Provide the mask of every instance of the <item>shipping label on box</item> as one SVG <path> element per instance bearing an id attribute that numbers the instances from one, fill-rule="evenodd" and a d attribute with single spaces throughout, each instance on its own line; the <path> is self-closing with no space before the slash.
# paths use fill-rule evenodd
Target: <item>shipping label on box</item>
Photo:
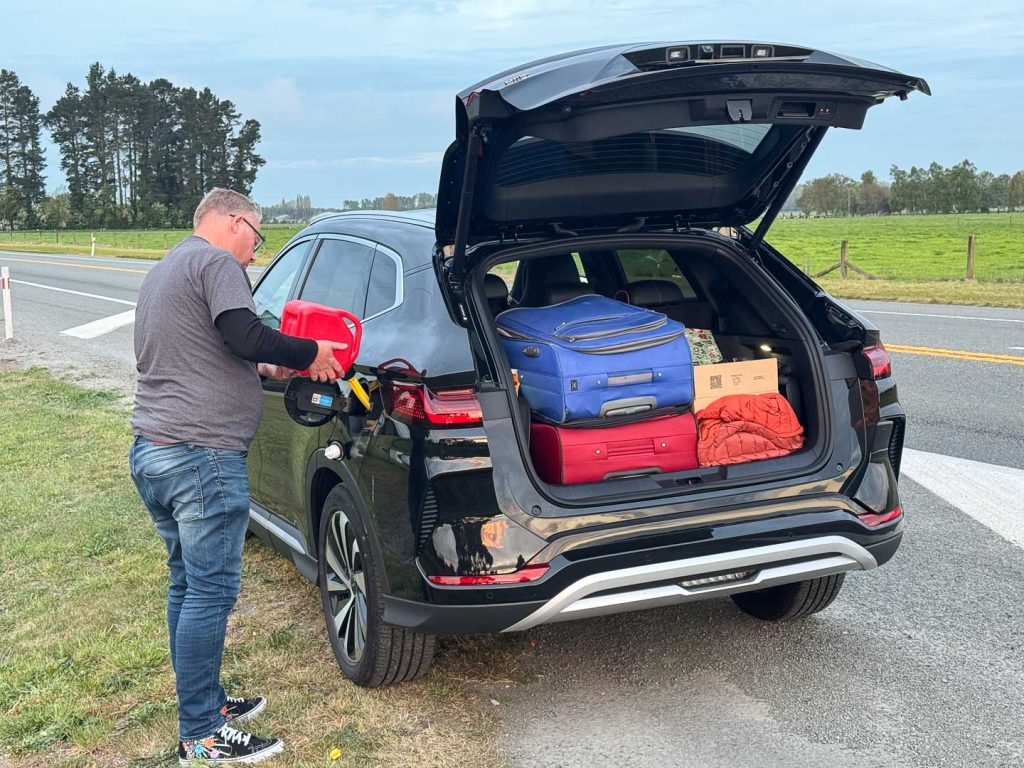
<path id="1" fill-rule="evenodd" d="M 778 365 L 775 358 L 694 366 L 694 397 L 692 410 L 695 414 L 721 397 L 728 395 L 744 394 L 753 395 L 778 392 Z"/>

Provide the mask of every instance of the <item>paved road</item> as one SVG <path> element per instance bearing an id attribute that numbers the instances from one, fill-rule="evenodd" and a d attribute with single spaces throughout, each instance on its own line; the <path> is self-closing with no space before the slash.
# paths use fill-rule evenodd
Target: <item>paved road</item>
<path id="1" fill-rule="evenodd" d="M 842 596 L 827 612 L 790 626 L 770 626 L 747 619 L 724 600 L 538 628 L 528 634 L 537 643 L 523 663 L 539 676 L 534 684 L 488 691 L 503 717 L 502 745 L 512 766 L 654 767 L 869 766 L 1024 766 L 1024 613 L 1020 598 L 1024 575 L 1024 339 L 1024 311 L 850 301 L 880 327 L 892 354 L 901 397 L 910 417 L 901 491 L 911 528 L 895 561 L 878 571 L 848 577 Z M 88 382 L 130 387 L 133 366 L 130 323 L 87 339 L 60 333 L 126 312 L 151 262 L 0 253 L 0 263 L 12 268 L 16 341 L 0 345 L 0 358 L 74 365 L 70 372 Z"/>
<path id="2" fill-rule="evenodd" d="M 0 251 L 0 264 L 10 267 L 12 282 L 12 311 L 15 333 L 13 341 L 0 344 L 0 357 L 23 363 L 44 365 L 86 385 L 114 389 L 129 395 L 134 386 L 135 365 L 130 317 L 142 279 L 155 262 L 130 259 L 99 258 L 65 255 L 59 256 Z M 112 330 L 92 325 L 104 321 L 114 326 Z M 250 275 L 255 279 L 261 269 L 251 268 Z"/>

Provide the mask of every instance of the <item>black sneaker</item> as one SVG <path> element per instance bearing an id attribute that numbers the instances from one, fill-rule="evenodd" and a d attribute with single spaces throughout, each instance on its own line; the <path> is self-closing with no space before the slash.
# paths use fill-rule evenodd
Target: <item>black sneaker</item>
<path id="1" fill-rule="evenodd" d="M 267 701 L 265 697 L 259 696 L 249 699 L 228 696 L 226 703 L 220 710 L 221 715 L 225 718 L 225 722 L 237 724 L 253 719 L 265 709 Z"/>
<path id="2" fill-rule="evenodd" d="M 255 763 L 281 752 L 284 748 L 283 742 L 276 738 L 267 739 L 237 730 L 225 724 L 211 736 L 202 739 L 179 741 L 178 753 L 180 766 L 247 764 Z"/>

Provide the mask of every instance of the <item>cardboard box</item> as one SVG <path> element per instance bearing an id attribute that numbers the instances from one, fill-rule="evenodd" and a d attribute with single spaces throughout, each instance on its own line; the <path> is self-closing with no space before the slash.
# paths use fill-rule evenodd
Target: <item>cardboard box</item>
<path id="1" fill-rule="evenodd" d="M 768 358 L 747 361 L 694 366 L 694 399 L 692 409 L 695 414 L 719 398 L 727 395 L 742 394 L 753 395 L 778 392 L 778 364 L 775 358 Z"/>

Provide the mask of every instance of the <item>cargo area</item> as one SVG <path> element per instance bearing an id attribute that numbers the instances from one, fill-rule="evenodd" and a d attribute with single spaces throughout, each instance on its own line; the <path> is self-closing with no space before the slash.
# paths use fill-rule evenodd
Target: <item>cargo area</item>
<path id="1" fill-rule="evenodd" d="M 793 476 L 809 469 L 821 457 L 832 419 L 823 346 L 812 326 L 786 292 L 729 236 L 701 230 L 667 239 L 654 248 L 650 237 L 637 238 L 635 244 L 618 236 L 602 246 L 596 237 L 579 243 L 522 245 L 483 258 L 472 281 L 481 336 L 494 362 L 499 383 L 507 393 L 520 451 L 532 479 L 551 497 L 572 501 L 611 496 L 655 496 L 753 482 L 775 476 Z M 525 359 L 509 341 L 521 341 L 521 331 L 509 330 L 513 319 L 530 319 L 537 313 L 514 312 L 523 308 L 552 308 L 568 311 L 589 304 L 624 310 L 605 314 L 593 329 L 577 333 L 584 338 L 601 336 L 601 321 L 639 307 L 666 318 L 664 330 L 685 326 L 685 344 L 660 342 L 633 355 L 648 356 L 656 378 L 689 352 L 693 375 L 692 394 L 665 407 L 646 398 L 623 399 L 609 413 L 558 423 L 559 412 L 540 413 L 535 390 L 529 390 L 530 375 L 517 368 Z M 756 406 L 775 394 L 799 426 L 799 439 L 788 441 L 786 450 L 767 458 L 716 461 L 712 443 L 715 427 L 728 432 L 732 424 L 707 424 L 698 414 L 722 416 L 720 405 Z M 650 460 L 639 459 L 638 471 L 612 471 L 587 480 L 565 479 L 550 465 L 589 453 L 598 461 L 635 450 L 648 451 Z M 666 471 L 660 452 L 671 452 L 690 439 L 706 453 L 698 466 Z M 624 443 L 605 443 L 609 428 L 633 425 Z M 641 380 L 635 365 L 616 377 L 623 383 Z M 686 436 L 686 420 L 692 420 L 693 438 Z M 588 296 L 605 297 L 601 302 L 579 300 Z M 731 446 L 747 440 L 728 439 Z M 723 395 L 742 396 L 720 401 Z"/>

